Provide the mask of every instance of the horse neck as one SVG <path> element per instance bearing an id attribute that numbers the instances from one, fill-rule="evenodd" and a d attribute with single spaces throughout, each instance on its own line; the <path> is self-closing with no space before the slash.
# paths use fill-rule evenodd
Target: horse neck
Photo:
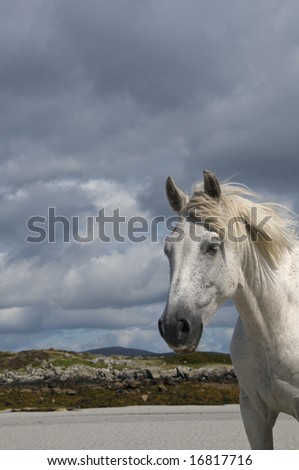
<path id="1" fill-rule="evenodd" d="M 273 324 L 273 315 L 271 318 L 271 307 L 277 307 L 276 298 L 271 297 L 270 291 L 268 296 L 263 293 L 259 295 L 258 292 L 252 290 L 252 289 L 245 279 L 238 287 L 233 299 L 234 302 L 247 333 L 248 334 L 261 342 L 266 340 L 270 337 Z"/>
<path id="2" fill-rule="evenodd" d="M 282 337 L 282 332 L 286 331 L 293 323 L 290 318 L 286 313 L 288 309 L 288 300 L 287 283 L 285 280 L 285 265 L 279 269 L 271 277 L 256 266 L 254 270 L 252 265 L 250 269 L 242 271 L 241 279 L 233 299 L 247 334 L 253 338 L 255 342 L 263 343 L 265 347 L 269 344 L 272 345 L 275 338 Z"/>

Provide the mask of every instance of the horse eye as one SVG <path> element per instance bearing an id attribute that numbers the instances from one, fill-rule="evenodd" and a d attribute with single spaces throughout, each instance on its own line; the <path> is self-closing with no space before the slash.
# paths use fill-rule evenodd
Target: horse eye
<path id="1" fill-rule="evenodd" d="M 207 253 L 208 253 L 212 255 L 216 254 L 219 251 L 220 247 L 220 243 L 218 242 L 211 242 L 208 247 L 207 249 Z"/>

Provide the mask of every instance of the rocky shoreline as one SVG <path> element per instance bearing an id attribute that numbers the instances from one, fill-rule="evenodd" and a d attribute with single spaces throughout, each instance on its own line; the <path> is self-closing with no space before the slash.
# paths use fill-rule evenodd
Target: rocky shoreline
<path id="1" fill-rule="evenodd" d="M 135 369 L 130 367 L 135 363 L 129 360 L 120 360 L 106 359 L 100 358 L 106 363 L 106 367 L 96 368 L 91 366 L 78 364 L 67 367 L 58 366 L 54 366 L 46 360 L 42 362 L 41 367 L 37 367 L 27 366 L 25 370 L 4 370 L 0 375 L 0 386 L 8 385 L 11 386 L 36 386 L 43 385 L 54 386 L 60 384 L 80 383 L 91 384 L 98 384 L 116 389 L 129 387 L 133 388 L 142 384 L 145 385 L 161 383 L 171 385 L 189 381 L 195 383 L 209 382 L 218 383 L 238 383 L 232 366 L 222 365 L 209 366 L 198 368 L 193 368 L 186 366 L 178 366 L 170 369 L 156 366 Z M 123 370 L 119 370 L 114 366 L 120 366 L 124 366 Z M 96 364 L 97 360 L 96 358 L 93 363 Z"/>
<path id="2" fill-rule="evenodd" d="M 213 404 L 234 403 L 238 402 L 238 383 L 233 369 L 230 364 L 216 364 L 197 367 L 186 364 L 174 365 L 162 360 L 119 357 L 89 356 L 84 357 L 84 362 L 80 356 L 73 353 L 64 352 L 59 359 L 55 356 L 53 361 L 48 353 L 33 357 L 26 355 L 27 363 L 20 366 L 20 357 L 14 358 L 9 362 L 10 367 L 0 369 L 0 409 L 24 410 L 31 409 L 41 409 L 54 410 L 64 408 L 68 409 L 90 407 L 123 406 L 141 404 Z"/>

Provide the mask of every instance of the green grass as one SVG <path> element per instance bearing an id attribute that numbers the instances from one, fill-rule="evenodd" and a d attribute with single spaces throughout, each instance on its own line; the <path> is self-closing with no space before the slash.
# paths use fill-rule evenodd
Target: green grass
<path id="1" fill-rule="evenodd" d="M 198 368 L 209 365 L 223 364 L 228 365 L 232 365 L 231 360 L 229 355 L 220 353 L 199 352 L 195 352 L 190 354 L 177 354 L 169 356 L 164 356 L 161 362 L 167 366 L 174 367 L 180 365 L 189 367 Z"/>
<path id="2" fill-rule="evenodd" d="M 14 353 L 10 352 L 0 352 L 0 369 L 21 370 L 29 366 L 34 368 L 42 365 L 43 361 L 47 361 L 54 366 L 67 367 L 78 364 L 99 368 L 103 368 L 107 367 L 103 359 L 94 364 L 92 360 L 98 357 L 88 353 L 81 353 L 69 352 L 61 350 L 31 350 Z M 126 368 L 136 369 L 154 366 L 166 368 L 172 368 L 178 366 L 184 366 L 196 368 L 202 367 L 208 365 L 224 364 L 231 365 L 230 357 L 228 354 L 201 352 L 195 352 L 191 354 L 178 355 L 180 354 L 152 357 L 138 358 L 113 356 L 111 359 L 126 359 L 130 361 L 132 365 L 122 364 L 114 364 L 113 367 L 118 370 L 122 370 Z"/>
<path id="3" fill-rule="evenodd" d="M 90 354 L 82 354 L 73 352 L 69 352 L 61 350 L 51 350 L 31 350 L 14 353 L 10 352 L 0 352 L 0 369 L 19 370 L 23 370 L 28 366 L 35 368 L 37 367 L 41 367 L 43 361 L 46 361 L 54 366 L 68 367 L 77 364 L 88 365 L 92 367 L 105 367 L 104 361 L 100 361 L 94 364 L 91 361 L 96 357 Z"/>
<path id="4" fill-rule="evenodd" d="M 32 389 L 10 388 L 6 387 L 0 391 L 0 410 L 8 409 L 17 410 L 23 410 L 28 409 L 49 411 L 61 408 L 71 409 L 75 409 L 99 407 L 117 407 L 122 406 L 145 405 L 217 405 L 238 403 L 239 397 L 239 390 L 237 385 L 223 384 L 210 384 L 212 383 L 200 384 L 182 383 L 174 385 L 164 385 L 162 389 L 158 384 L 153 384 L 146 386 L 141 386 L 136 389 L 112 390 L 108 388 L 97 385 L 90 385 L 82 384 L 70 387 L 77 393 L 73 394 L 68 394 L 68 387 L 63 387 L 49 388 L 45 387 Z"/>

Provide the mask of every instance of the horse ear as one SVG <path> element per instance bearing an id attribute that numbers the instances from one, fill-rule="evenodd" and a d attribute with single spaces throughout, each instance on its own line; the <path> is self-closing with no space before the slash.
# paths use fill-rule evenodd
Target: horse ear
<path id="1" fill-rule="evenodd" d="M 218 180 L 215 174 L 209 171 L 206 170 L 203 172 L 204 176 L 204 192 L 209 196 L 214 199 L 220 199 L 221 193 L 220 185 Z"/>
<path id="2" fill-rule="evenodd" d="M 166 183 L 166 192 L 168 200 L 173 210 L 177 212 L 180 212 L 183 207 L 187 204 L 188 200 L 188 196 L 181 190 L 177 187 L 174 181 L 171 177 L 168 177 Z"/>

